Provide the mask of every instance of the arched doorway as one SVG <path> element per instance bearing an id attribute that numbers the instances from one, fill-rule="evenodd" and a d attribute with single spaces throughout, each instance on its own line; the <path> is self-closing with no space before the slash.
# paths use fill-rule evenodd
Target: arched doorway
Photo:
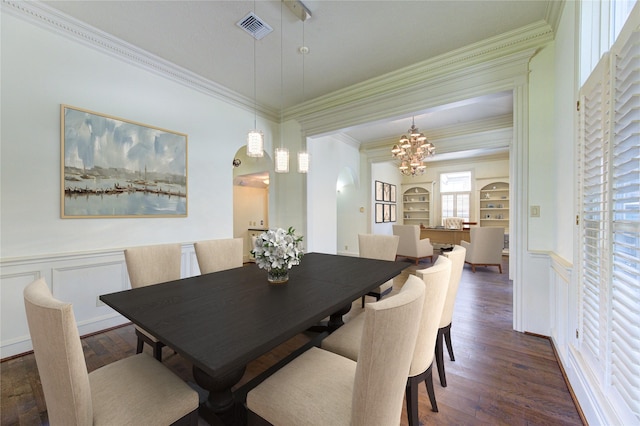
<path id="1" fill-rule="evenodd" d="M 233 238 L 243 238 L 244 243 L 243 258 L 244 262 L 250 261 L 251 241 L 251 235 L 260 233 L 269 226 L 269 185 L 273 168 L 270 156 L 265 152 L 264 157 L 256 158 L 246 156 L 246 147 L 242 146 L 236 153 L 233 160 Z"/>

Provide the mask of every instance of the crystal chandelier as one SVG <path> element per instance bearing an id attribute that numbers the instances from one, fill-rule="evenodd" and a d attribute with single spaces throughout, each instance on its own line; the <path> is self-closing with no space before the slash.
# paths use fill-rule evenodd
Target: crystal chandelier
<path id="1" fill-rule="evenodd" d="M 425 159 L 435 154 L 435 146 L 427 140 L 426 136 L 415 127 L 414 119 L 412 117 L 412 127 L 408 129 L 409 137 L 403 135 L 398 142 L 392 148 L 391 152 L 393 157 L 399 161 L 399 169 L 402 174 L 406 176 L 418 176 L 423 174 L 426 170 Z"/>

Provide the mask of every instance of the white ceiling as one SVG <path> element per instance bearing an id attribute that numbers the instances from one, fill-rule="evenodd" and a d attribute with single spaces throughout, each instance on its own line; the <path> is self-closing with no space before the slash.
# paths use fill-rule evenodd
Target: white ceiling
<path id="1" fill-rule="evenodd" d="M 551 6 L 556 0 L 473 0 L 469 1 L 403 0 L 307 0 L 303 2 L 313 15 L 304 24 L 279 0 L 185 1 L 94 0 L 90 1 L 47 1 L 46 4 L 87 24 L 123 40 L 269 107 L 279 110 L 431 58 L 439 55 L 541 20 L 549 20 Z M 415 112 L 416 125 L 424 131 L 511 113 L 512 101 L 510 92 Z M 411 116 L 344 130 L 346 134 L 365 144 L 404 133 L 411 124 Z M 254 75 L 254 39 L 235 24 L 251 11 L 273 28 L 273 32 L 255 43 L 256 71 Z M 310 52 L 306 56 L 298 52 L 304 41 Z"/>
<path id="2" fill-rule="evenodd" d="M 513 109 L 513 92 L 501 92 L 493 94 L 448 104 L 422 111 L 417 111 L 411 116 L 402 117 L 380 121 L 345 129 L 340 132 L 366 144 L 374 144 L 378 141 L 382 142 L 398 138 L 407 132 L 413 122 L 430 139 L 437 130 L 455 127 L 466 123 L 486 121 L 496 117 L 511 116 Z"/>

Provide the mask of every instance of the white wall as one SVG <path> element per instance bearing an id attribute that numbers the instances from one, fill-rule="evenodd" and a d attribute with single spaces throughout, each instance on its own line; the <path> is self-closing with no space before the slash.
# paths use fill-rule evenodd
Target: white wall
<path id="1" fill-rule="evenodd" d="M 361 177 L 360 160 L 360 154 L 356 145 L 338 135 L 313 138 L 308 139 L 308 148 L 314 165 L 322 163 L 322 167 L 312 167 L 307 178 L 307 210 L 309 251 L 336 254 L 338 250 L 338 239 L 341 247 L 348 246 L 347 252 L 353 252 L 354 245 L 353 234 L 357 236 L 358 230 L 363 227 L 359 221 L 363 218 L 358 206 L 368 206 L 364 204 L 363 191 L 369 187 L 367 183 L 353 187 L 352 195 L 354 201 L 341 217 L 337 216 L 338 208 L 337 183 L 342 172 L 346 169 L 351 170 L 354 176 Z M 351 235 L 338 235 L 338 221 L 341 221 L 341 229 L 350 229 Z M 360 182 L 368 182 L 363 177 Z M 354 207 L 359 211 L 354 213 Z"/>
<path id="2" fill-rule="evenodd" d="M 369 210 L 366 206 L 368 205 L 367 201 L 363 199 L 365 195 L 365 191 L 361 189 L 361 183 L 360 176 L 354 173 L 354 170 L 350 167 L 344 167 L 339 175 L 336 189 L 337 205 L 337 253 L 343 255 L 358 256 L 358 244 L 357 233 L 365 233 Z M 368 185 L 368 179 L 365 184 Z"/>
<path id="3" fill-rule="evenodd" d="M 576 160 L 575 155 L 577 120 L 576 104 L 578 89 L 578 69 L 575 63 L 576 51 L 576 37 L 575 32 L 576 6 L 575 2 L 566 2 L 561 21 L 555 41 L 554 74 L 555 82 L 554 105 L 555 117 L 553 122 L 554 136 L 554 142 L 551 154 L 554 158 L 555 176 L 554 186 L 555 232 L 554 252 L 566 260 L 573 262 L 573 229 L 567 224 L 575 224 L 575 216 L 574 203 L 575 198 L 576 172 L 575 168 Z"/>
<path id="4" fill-rule="evenodd" d="M 183 243 L 182 276 L 188 276 L 199 273 L 191 242 L 204 239 L 233 237 L 233 208 L 232 161 L 237 150 L 245 144 L 247 129 L 253 127 L 254 112 L 220 100 L 168 79 L 7 13 L 1 13 L 2 77 L 0 160 L 1 193 L 0 220 L 0 358 L 29 350 L 30 344 L 22 298 L 22 289 L 36 278 L 45 277 L 55 296 L 73 304 L 81 335 L 124 322 L 123 318 L 96 301 L 99 295 L 129 288 L 122 250 L 130 246 L 174 242 Z M 188 134 L 188 218 L 96 219 L 60 219 L 60 104 L 66 104 Z M 267 150 L 271 149 L 273 123 L 258 118 L 258 126 L 266 133 Z M 291 216 L 303 214 L 300 209 L 292 209 Z M 298 205 L 303 204 L 299 190 L 296 194 Z"/>
<path id="5" fill-rule="evenodd" d="M 289 149 L 290 159 L 290 172 L 285 174 L 277 173 L 270 173 L 269 225 L 272 229 L 280 227 L 286 229 L 293 227 L 296 231 L 296 235 L 304 236 L 303 244 L 308 252 L 308 245 L 309 239 L 306 235 L 307 229 L 307 207 L 306 203 L 307 189 L 307 180 L 322 167 L 318 159 L 311 156 L 309 175 L 298 173 L 297 153 L 305 147 L 305 137 L 299 124 L 293 120 L 287 120 L 282 126 L 283 139 L 281 144 Z M 280 139 L 274 144 L 279 147 Z"/>
<path id="6" fill-rule="evenodd" d="M 570 276 L 574 260 L 574 248 L 576 181 L 575 175 L 576 151 L 576 140 L 577 116 L 575 109 L 578 90 L 578 70 L 574 60 L 577 48 L 576 25 L 577 8 L 575 3 L 570 2 L 565 5 L 555 42 L 555 101 L 556 119 L 554 123 L 555 139 L 553 154 L 556 159 L 555 165 L 557 178 L 555 195 L 556 213 L 556 236 L 553 250 L 559 262 L 563 262 Z M 553 325 L 552 337 L 556 338 L 560 353 L 566 355 L 568 351 L 568 345 L 576 343 L 575 331 L 578 326 L 578 284 L 575 279 L 562 277 L 551 290 L 555 300 L 566 298 L 566 303 L 559 306 Z"/>
<path id="7" fill-rule="evenodd" d="M 252 125 L 253 114 L 161 77 L 4 13 L 2 17 L 2 108 L 1 185 L 2 191 L 1 258 L 5 258 L 123 247 L 155 243 L 196 241 L 201 238 L 229 237 L 233 235 L 232 171 L 231 162 L 235 153 L 245 142 L 247 129 Z M 188 218 L 126 219 L 60 219 L 60 107 L 62 103 L 188 134 Z M 272 123 L 262 121 L 258 123 L 270 139 Z"/>
<path id="8" fill-rule="evenodd" d="M 525 204 L 520 217 L 521 225 L 527 227 L 526 240 L 521 242 L 523 250 L 520 259 L 524 278 L 520 292 L 517 296 L 527 308 L 521 311 L 521 326 L 523 331 L 549 336 L 552 323 L 550 301 L 550 267 L 548 252 L 552 250 L 555 237 L 555 161 L 552 153 L 554 144 L 553 133 L 554 113 L 553 109 L 554 69 L 554 60 L 555 46 L 551 42 L 545 47 L 539 50 L 531 60 L 530 65 L 528 96 L 529 105 L 528 142 L 527 149 L 524 153 L 527 157 L 527 173 L 524 177 L 527 187 Z M 540 218 L 531 218 L 529 212 L 531 205 L 540 205 Z"/>
<path id="9" fill-rule="evenodd" d="M 396 186 L 396 206 L 401 207 L 401 191 L 402 176 L 399 172 L 397 167 L 392 163 L 388 162 L 386 163 L 375 163 L 371 165 L 371 180 L 368 185 L 367 189 L 371 200 L 369 207 L 371 214 L 370 223 L 371 229 L 370 233 L 375 234 L 380 234 L 393 235 L 392 225 L 397 224 L 402 224 L 402 218 L 401 211 L 397 209 L 397 222 L 391 222 L 375 223 L 375 180 L 391 184 Z"/>
<path id="10" fill-rule="evenodd" d="M 529 146 L 528 207 L 535 205 L 540 206 L 540 217 L 535 218 L 527 214 L 528 228 L 528 249 L 549 251 L 553 248 L 556 232 L 556 200 L 555 195 L 557 182 L 554 150 L 554 123 L 557 119 L 554 109 L 554 92 L 555 88 L 554 63 L 556 49 L 553 42 L 542 49 L 531 59 L 530 66 L 529 89 Z M 567 167 L 571 171 L 571 164 Z"/>

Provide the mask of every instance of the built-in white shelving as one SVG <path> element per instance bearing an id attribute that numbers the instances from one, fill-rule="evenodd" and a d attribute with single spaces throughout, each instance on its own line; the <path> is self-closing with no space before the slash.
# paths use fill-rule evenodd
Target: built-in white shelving
<path id="1" fill-rule="evenodd" d="M 403 223 L 405 224 L 420 225 L 425 227 L 429 227 L 430 215 L 430 192 L 425 188 L 418 186 L 413 186 L 408 188 L 404 191 L 402 200 L 403 204 Z"/>

